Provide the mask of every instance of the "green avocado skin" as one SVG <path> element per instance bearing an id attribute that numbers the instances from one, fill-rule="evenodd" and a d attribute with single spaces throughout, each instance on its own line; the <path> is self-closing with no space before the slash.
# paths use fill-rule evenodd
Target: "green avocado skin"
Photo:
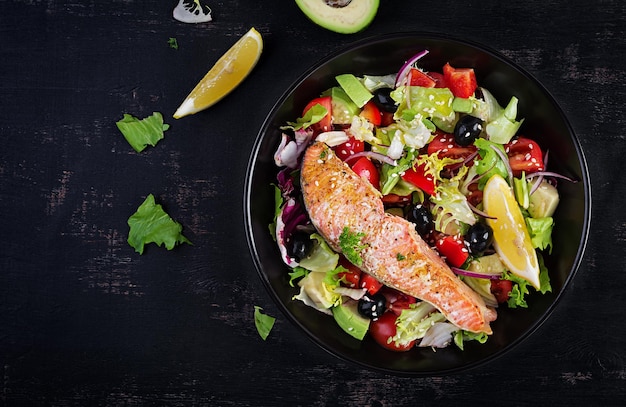
<path id="1" fill-rule="evenodd" d="M 329 6 L 325 0 L 294 0 L 303 13 L 314 23 L 328 30 L 343 34 L 350 34 L 362 31 L 370 25 L 377 13 L 379 5 L 379 0 L 353 0 L 344 7 L 335 7 Z"/>

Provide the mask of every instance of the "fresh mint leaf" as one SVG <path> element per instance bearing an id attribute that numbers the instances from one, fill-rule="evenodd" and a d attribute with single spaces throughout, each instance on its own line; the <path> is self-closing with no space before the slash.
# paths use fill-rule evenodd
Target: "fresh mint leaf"
<path id="1" fill-rule="evenodd" d="M 177 244 L 184 243 L 192 244 L 186 237 L 182 235 L 182 226 L 178 223 L 171 219 L 169 215 L 164 211 L 161 205 L 156 204 L 154 196 L 151 193 L 128 220 L 130 230 L 128 238 L 128 242 L 139 254 L 143 254 L 144 246 L 150 243 L 155 243 L 160 246 L 163 244 L 169 250 L 173 249 Z"/>
<path id="2" fill-rule="evenodd" d="M 148 145 L 155 146 L 164 136 L 164 131 L 169 130 L 169 124 L 164 124 L 162 114 L 158 112 L 154 112 L 152 116 L 147 117 L 141 120 L 129 114 L 124 114 L 123 119 L 115 123 L 117 127 L 134 150 L 141 153 Z"/>
<path id="3" fill-rule="evenodd" d="M 266 340 L 269 334 L 272 329 L 275 322 L 275 318 L 263 313 L 262 308 L 258 306 L 254 306 L 254 320 L 256 328 L 259 334 L 263 340 Z"/>

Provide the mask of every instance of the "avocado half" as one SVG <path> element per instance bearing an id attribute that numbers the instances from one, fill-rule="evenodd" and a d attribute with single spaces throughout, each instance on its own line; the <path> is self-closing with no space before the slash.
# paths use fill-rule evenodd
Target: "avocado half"
<path id="1" fill-rule="evenodd" d="M 319 26 L 338 33 L 347 34 L 355 33 L 364 29 L 371 23 L 377 12 L 379 5 L 379 0 L 295 0 L 297 5 L 308 18 Z"/>

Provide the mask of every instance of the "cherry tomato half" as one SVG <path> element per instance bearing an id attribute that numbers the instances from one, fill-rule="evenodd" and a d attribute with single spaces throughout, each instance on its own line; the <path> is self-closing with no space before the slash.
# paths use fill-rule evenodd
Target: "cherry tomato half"
<path id="1" fill-rule="evenodd" d="M 378 170 L 368 157 L 361 157 L 352 165 L 352 169 L 355 173 L 361 177 L 366 179 L 377 189 L 379 189 L 380 180 L 380 176 Z"/>
<path id="2" fill-rule="evenodd" d="M 526 174 L 544 170 L 544 165 L 543 154 L 539 145 L 533 140 L 524 137 L 520 137 L 506 144 L 504 147 L 509 158 L 509 162 L 514 175 L 514 176 L 519 177 L 523 170 Z"/>
<path id="3" fill-rule="evenodd" d="M 337 156 L 344 161 L 352 155 L 364 151 L 364 142 L 360 141 L 355 138 L 351 136 L 348 141 L 347 141 L 334 147 L 333 146 L 333 150 Z"/>
<path id="4" fill-rule="evenodd" d="M 396 321 L 398 317 L 394 312 L 386 312 L 376 320 L 374 320 L 370 323 L 369 332 L 370 336 L 381 346 L 389 350 L 401 352 L 410 350 L 415 345 L 415 341 L 411 341 L 410 343 L 401 346 L 391 339 L 396 335 Z"/>
<path id="5" fill-rule="evenodd" d="M 512 290 L 512 281 L 504 279 L 500 279 L 498 280 L 491 280 L 491 293 L 495 296 L 498 303 L 502 303 L 507 302 L 508 299 Z"/>
<path id="6" fill-rule="evenodd" d="M 455 159 L 460 158 L 464 159 L 478 150 L 473 144 L 465 147 L 459 145 L 454 139 L 454 135 L 438 131 L 437 131 L 433 139 L 428 146 L 427 153 L 429 154 L 437 153 L 439 158 L 450 158 Z"/>
<path id="7" fill-rule="evenodd" d="M 328 113 L 320 121 L 316 123 L 311 126 L 314 131 L 321 132 L 330 131 L 332 128 L 332 100 L 331 96 L 325 96 L 314 99 L 307 104 L 303 110 L 303 117 L 307 111 L 315 105 L 319 104 L 325 108 Z"/>
<path id="8" fill-rule="evenodd" d="M 360 117 L 364 118 L 374 125 L 376 126 L 380 126 L 382 121 L 382 115 L 380 110 L 372 100 L 370 100 L 363 106 L 362 110 L 359 115 Z"/>
<path id="9" fill-rule="evenodd" d="M 354 265 L 343 256 L 340 256 L 339 260 L 339 264 L 348 271 L 338 273 L 337 275 L 344 286 L 352 288 L 357 288 L 361 279 L 362 272 L 358 267 Z"/>

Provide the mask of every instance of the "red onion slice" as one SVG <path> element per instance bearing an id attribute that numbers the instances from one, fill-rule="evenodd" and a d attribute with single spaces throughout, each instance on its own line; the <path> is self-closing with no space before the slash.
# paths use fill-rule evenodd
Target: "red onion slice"
<path id="1" fill-rule="evenodd" d="M 370 151 L 362 151 L 349 156 L 344 160 L 347 164 L 352 161 L 361 157 L 367 157 L 393 166 L 397 166 L 397 162 L 391 158 L 381 153 L 374 152 Z"/>
<path id="2" fill-rule="evenodd" d="M 415 63 L 420 59 L 427 55 L 429 51 L 427 50 L 423 50 L 407 60 L 405 64 L 401 68 L 398 73 L 396 77 L 395 83 L 395 87 L 400 86 Z"/>
<path id="3" fill-rule="evenodd" d="M 477 278 L 492 279 L 496 280 L 501 278 L 502 273 L 499 272 L 495 273 L 479 273 L 458 268 L 454 267 L 450 267 L 455 274 L 464 276 Z"/>

